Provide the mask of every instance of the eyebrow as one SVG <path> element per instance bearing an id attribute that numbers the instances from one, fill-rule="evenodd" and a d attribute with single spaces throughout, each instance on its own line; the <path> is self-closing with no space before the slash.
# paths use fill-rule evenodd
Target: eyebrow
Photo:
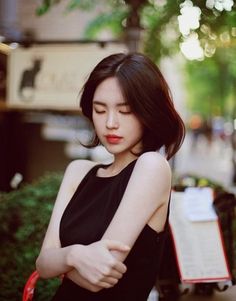
<path id="1" fill-rule="evenodd" d="M 93 104 L 94 104 L 97 105 L 95 104 L 99 105 L 106 106 L 106 102 L 105 104 L 104 102 L 95 100 L 94 102 L 93 100 Z M 130 105 L 126 102 L 121 102 L 123 103 L 117 103 L 116 106 L 128 106 Z"/>

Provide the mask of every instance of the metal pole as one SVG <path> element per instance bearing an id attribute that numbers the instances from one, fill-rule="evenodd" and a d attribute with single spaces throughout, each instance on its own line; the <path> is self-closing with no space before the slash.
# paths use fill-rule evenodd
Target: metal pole
<path id="1" fill-rule="evenodd" d="M 141 32 L 142 28 L 140 22 L 140 11 L 141 7 L 147 3 L 147 0 L 126 0 L 126 2 L 130 7 L 130 13 L 127 19 L 126 29 L 126 33 L 125 37 L 127 46 L 130 52 L 135 52 L 139 51 L 140 40 Z"/>

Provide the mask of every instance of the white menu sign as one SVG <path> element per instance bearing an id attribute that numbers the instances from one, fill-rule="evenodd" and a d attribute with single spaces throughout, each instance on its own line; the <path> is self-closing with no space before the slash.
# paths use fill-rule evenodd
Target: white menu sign
<path id="1" fill-rule="evenodd" d="M 203 282 L 215 282 L 229 280 L 230 276 L 223 244 L 220 227 L 218 219 L 213 218 L 212 212 L 210 212 L 210 218 L 207 218 L 206 211 L 200 210 L 202 212 L 204 211 L 205 220 L 198 220 L 195 218 L 193 222 L 186 212 L 193 212 L 195 211 L 185 207 L 191 205 L 186 203 L 185 192 L 172 192 L 170 211 L 170 225 L 173 238 L 181 281 L 186 283 Z M 193 191 L 195 202 L 197 199 L 197 190 L 199 193 L 199 197 L 200 199 L 203 191 L 197 189 Z M 186 194 L 190 194 L 189 190 Z M 195 204 L 190 202 L 192 206 Z"/>

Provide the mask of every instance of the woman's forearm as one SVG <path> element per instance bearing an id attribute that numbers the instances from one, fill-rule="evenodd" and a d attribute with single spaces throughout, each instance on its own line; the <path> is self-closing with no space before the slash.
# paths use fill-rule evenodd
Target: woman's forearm
<path id="1" fill-rule="evenodd" d="M 121 251 L 126 253 L 129 249 L 126 245 L 117 241 L 107 240 L 101 240 L 88 245 L 81 245 L 77 244 L 62 248 L 42 248 L 42 249 L 36 262 L 36 267 L 41 278 L 51 278 L 63 274 L 67 274 L 74 269 L 89 283 L 96 286 L 107 288 L 116 283 L 118 279 L 120 279 L 126 270 L 126 266 L 111 254 L 111 250 Z"/>
<path id="2" fill-rule="evenodd" d="M 67 246 L 69 247 L 59 248 L 50 248 L 41 250 L 41 251 L 36 261 L 36 268 L 41 278 L 50 278 L 58 276 L 62 274 L 68 273 L 69 271 L 73 269 L 73 268 L 74 267 L 69 264 L 69 259 L 71 251 L 73 246 Z M 77 245 L 78 249 L 79 245 Z"/>

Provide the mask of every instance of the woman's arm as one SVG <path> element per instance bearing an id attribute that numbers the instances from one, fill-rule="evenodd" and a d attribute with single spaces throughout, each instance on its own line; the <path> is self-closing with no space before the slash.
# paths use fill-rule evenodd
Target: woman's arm
<path id="1" fill-rule="evenodd" d="M 42 278 L 48 278 L 56 276 L 67 272 L 73 268 L 68 264 L 68 255 L 71 250 L 71 247 L 61 248 L 59 237 L 59 227 L 61 218 L 64 211 L 67 205 L 74 193 L 77 187 L 81 181 L 84 176 L 93 165 L 94 167 L 94 163 L 86 160 L 77 160 L 70 163 L 67 168 L 64 175 L 56 200 L 49 224 L 42 246 L 41 250 L 36 262 L 36 267 L 39 273 Z"/>
<path id="2" fill-rule="evenodd" d="M 114 241 L 106 240 L 96 242 L 87 246 L 77 244 L 62 248 L 61 247 L 59 237 L 59 226 L 62 215 L 68 203 L 80 182 L 84 176 L 94 164 L 93 162 L 83 160 L 81 161 L 75 161 L 70 164 L 66 171 L 57 197 L 50 221 L 41 250 L 36 262 L 36 267 L 39 273 L 40 277 L 45 278 L 53 277 L 73 271 L 71 275 L 75 276 L 75 270 L 79 273 L 76 276 L 77 284 L 83 286 L 86 282 L 87 284 L 86 288 L 94 284 L 100 287 L 107 287 L 107 277 L 108 275 L 109 285 L 117 279 L 126 271 L 125 265 L 111 255 L 110 250 L 111 249 L 119 250 L 121 252 L 127 252 L 128 248 L 122 243 Z M 109 278 L 111 275 L 113 279 Z"/>
<path id="3" fill-rule="evenodd" d="M 156 212 L 163 206 L 168 206 L 169 196 L 171 188 L 171 171 L 168 162 L 159 154 L 155 152 L 149 152 L 140 156 L 137 161 L 119 207 L 110 224 L 104 234 L 102 239 L 112 239 L 120 241 L 132 248 L 138 236 L 144 227 L 149 221 L 155 212 Z M 119 260 L 124 261 L 129 252 L 124 253 L 112 251 L 112 254 Z M 164 226 L 166 219 L 166 215 L 159 214 L 158 218 L 162 219 L 160 223 Z"/>

